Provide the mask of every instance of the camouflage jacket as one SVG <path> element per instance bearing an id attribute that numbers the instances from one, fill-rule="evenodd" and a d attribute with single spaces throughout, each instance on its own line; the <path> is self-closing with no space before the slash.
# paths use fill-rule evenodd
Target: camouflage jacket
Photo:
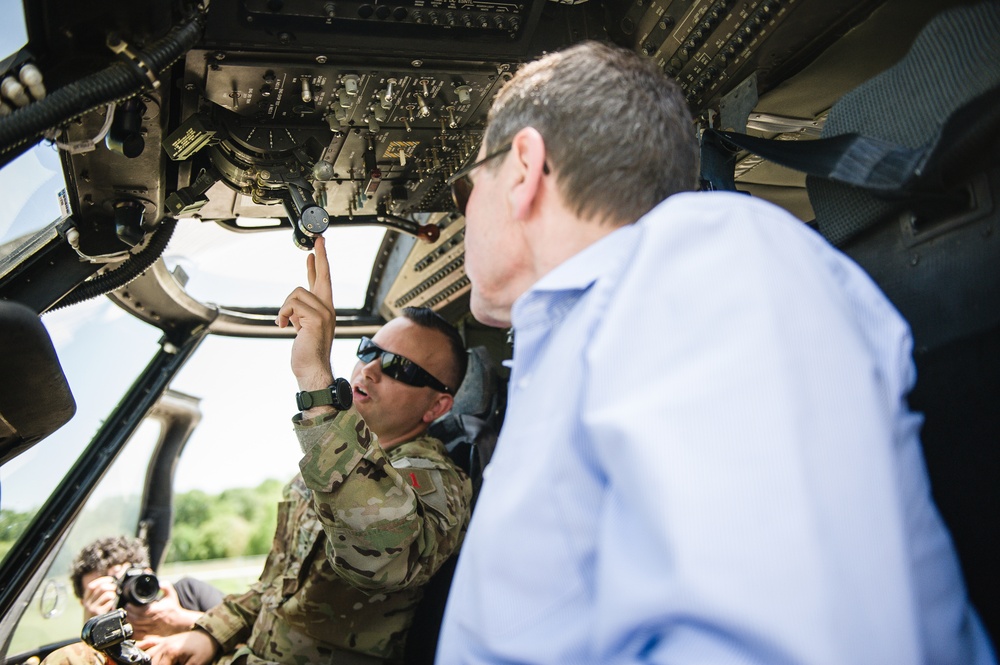
<path id="1" fill-rule="evenodd" d="M 460 545 L 468 523 L 472 490 L 469 478 L 451 462 L 442 443 L 432 437 L 420 437 L 384 452 L 356 410 L 293 421 L 304 455 L 300 463 L 301 473 L 287 486 L 279 510 L 277 531 L 260 580 L 242 595 L 231 595 L 196 622 L 211 635 L 222 645 L 223 663 L 245 654 L 249 665 L 268 662 L 303 665 L 390 661 L 401 658 L 404 638 L 425 583 Z"/>
<path id="2" fill-rule="evenodd" d="M 46 658 L 41 661 L 41 665 L 105 665 L 107 661 L 105 655 L 82 642 L 77 642 L 60 648 L 50 653 Z"/>

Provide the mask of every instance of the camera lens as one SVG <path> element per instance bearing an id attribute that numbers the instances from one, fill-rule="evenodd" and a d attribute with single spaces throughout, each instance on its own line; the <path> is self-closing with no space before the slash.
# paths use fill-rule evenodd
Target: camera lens
<path id="1" fill-rule="evenodd" d="M 125 604 L 146 605 L 156 600 L 159 594 L 159 582 L 155 575 L 136 568 L 131 568 L 126 571 L 119 584 L 119 607 L 123 607 Z"/>
<path id="2" fill-rule="evenodd" d="M 157 578 L 151 574 L 142 574 L 132 579 L 130 583 L 130 594 L 136 604 L 147 604 L 155 600 L 159 592 L 159 586 Z"/>

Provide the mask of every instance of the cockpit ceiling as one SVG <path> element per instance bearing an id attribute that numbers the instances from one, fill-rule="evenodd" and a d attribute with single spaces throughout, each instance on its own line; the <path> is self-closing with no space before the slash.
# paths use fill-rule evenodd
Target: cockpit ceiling
<path id="1" fill-rule="evenodd" d="M 387 242 L 372 268 L 365 323 L 393 315 L 406 303 L 446 308 L 465 298 L 468 290 L 462 260 L 464 220 L 455 216 L 445 181 L 478 151 L 492 98 L 520 64 L 545 51 L 587 38 L 610 40 L 646 55 L 680 83 L 700 124 L 795 140 L 817 138 L 830 105 L 842 94 L 898 59 L 930 16 L 953 2 L 853 0 L 613 0 L 576 3 L 397 0 L 388 4 L 356 0 L 212 0 L 197 44 L 157 77 L 157 85 L 116 108 L 116 148 L 63 155 L 71 205 L 80 234 L 80 251 L 97 259 L 123 251 L 165 215 L 219 222 L 240 231 L 253 219 L 273 218 L 276 234 L 306 249 L 325 225 L 378 224 L 402 233 Z M 162 2 L 53 1 L 27 4 L 30 47 L 57 87 L 117 61 L 107 46 L 109 35 L 137 53 L 168 37 L 171 26 L 185 21 L 182 1 L 168 11 Z M 737 165 L 737 187 L 782 205 L 805 222 L 813 219 L 802 175 L 745 155 Z M 102 105 L 79 115 L 64 131 L 65 142 L 83 141 L 100 133 L 108 110 Z"/>

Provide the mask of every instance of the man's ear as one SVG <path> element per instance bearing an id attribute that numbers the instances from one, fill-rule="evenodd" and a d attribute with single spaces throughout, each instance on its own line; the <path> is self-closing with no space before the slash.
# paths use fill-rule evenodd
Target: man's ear
<path id="1" fill-rule="evenodd" d="M 510 193 L 511 208 L 515 219 L 527 219 L 538 201 L 538 195 L 541 188 L 546 158 L 546 149 L 543 137 L 534 127 L 526 127 L 517 132 L 512 141 L 512 159 L 517 169 L 513 186 Z"/>
<path id="2" fill-rule="evenodd" d="M 453 396 L 443 393 L 438 393 L 436 397 L 424 414 L 422 420 L 428 424 L 447 413 L 452 407 L 454 400 Z"/>

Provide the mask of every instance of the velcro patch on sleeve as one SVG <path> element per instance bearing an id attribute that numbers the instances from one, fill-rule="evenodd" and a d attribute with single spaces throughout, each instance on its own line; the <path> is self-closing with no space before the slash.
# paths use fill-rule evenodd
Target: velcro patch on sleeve
<path id="1" fill-rule="evenodd" d="M 433 492 L 437 489 L 434 483 L 431 472 L 427 469 L 423 469 L 410 467 L 399 470 L 403 476 L 418 495 L 425 495 Z"/>

